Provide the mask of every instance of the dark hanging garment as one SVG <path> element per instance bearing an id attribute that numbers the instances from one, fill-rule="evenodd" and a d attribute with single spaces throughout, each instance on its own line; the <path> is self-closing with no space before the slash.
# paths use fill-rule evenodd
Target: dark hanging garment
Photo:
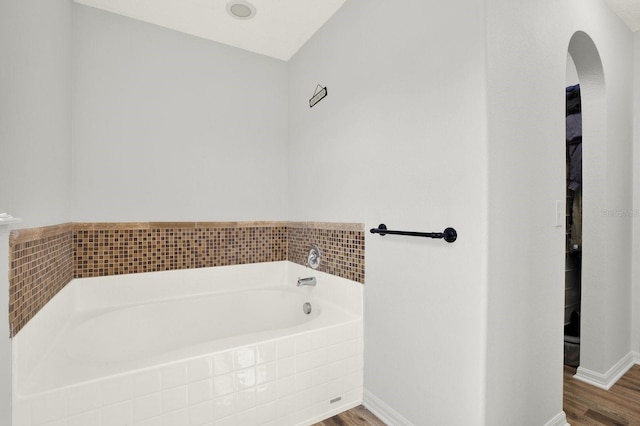
<path id="1" fill-rule="evenodd" d="M 581 101 L 580 86 L 578 83 L 577 85 L 566 87 L 566 115 L 576 114 L 581 112 Z"/>
<path id="2" fill-rule="evenodd" d="M 566 132 L 567 150 L 569 154 L 569 177 L 568 188 L 573 191 L 576 191 L 581 188 L 582 180 L 582 148 L 581 144 L 582 140 L 582 124 L 581 113 L 566 116 Z"/>
<path id="3" fill-rule="evenodd" d="M 573 141 L 577 138 L 582 138 L 582 118 L 581 113 L 577 113 L 566 116 L 566 140 L 569 142 Z"/>
<path id="4" fill-rule="evenodd" d="M 580 250 L 582 246 L 582 190 L 577 190 L 574 194 L 573 198 L 571 215 L 572 213 L 572 222 L 571 229 L 570 242 L 572 250 Z"/>
<path id="5" fill-rule="evenodd" d="M 569 175 L 568 190 L 577 191 L 582 187 L 582 149 L 581 138 L 572 142 L 568 142 L 567 147 L 570 159 L 569 166 Z"/>
<path id="6" fill-rule="evenodd" d="M 569 177 L 568 188 L 573 191 L 577 191 L 581 188 L 582 180 L 582 149 L 581 145 L 582 139 L 581 93 L 579 84 L 566 87 L 566 134 L 567 150 L 569 154 Z"/>
<path id="7" fill-rule="evenodd" d="M 567 186 L 570 191 L 572 196 L 570 242 L 572 249 L 579 250 L 582 244 L 582 166 L 582 125 L 580 84 L 566 87 L 566 139 L 568 159 L 568 179 Z"/>

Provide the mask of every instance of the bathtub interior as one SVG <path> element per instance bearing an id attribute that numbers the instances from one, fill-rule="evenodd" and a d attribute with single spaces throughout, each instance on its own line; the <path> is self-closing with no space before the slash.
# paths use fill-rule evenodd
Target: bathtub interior
<path id="1" fill-rule="evenodd" d="M 193 349 L 205 342 L 229 342 L 236 337 L 301 326 L 317 318 L 321 311 L 321 304 L 314 302 L 317 307 L 308 316 L 299 308 L 310 298 L 297 294 L 291 290 L 285 291 L 271 288 L 220 294 L 187 297 L 172 301 L 146 303 L 115 309 L 86 311 L 70 321 L 75 324 L 73 331 L 65 334 L 65 338 L 58 341 L 71 359 L 77 362 L 92 360 L 113 365 L 133 360 L 149 359 L 162 353 L 177 358 L 198 355 L 202 350 Z M 275 306 L 289 306 L 293 309 L 282 309 L 278 312 L 272 312 Z M 217 318 L 228 318 L 227 322 L 212 319 L 212 310 Z M 216 349 L 203 350 L 210 353 Z M 222 348 L 231 346 L 223 343 Z"/>
<path id="2" fill-rule="evenodd" d="M 284 261 L 258 264 L 152 273 L 74 280 L 53 299 L 14 339 L 14 426 L 53 425 L 65 420 L 69 424 L 120 424 L 115 418 L 129 419 L 122 424 L 221 424 L 309 424 L 362 402 L 362 288 L 360 284 Z M 256 335 L 245 334 L 202 344 L 185 352 L 169 352 L 171 356 L 147 359 L 140 363 L 101 362 L 113 366 L 96 376 L 74 375 L 84 367 L 80 355 L 69 372 L 41 363 L 61 339 L 62 331 L 81 316 L 124 309 L 137 309 L 141 306 L 240 292 L 253 293 L 278 288 L 302 294 L 323 313 L 295 327 L 273 330 Z M 317 276 L 317 287 L 296 287 L 297 277 Z M 119 387 L 122 400 L 109 393 Z M 68 380 L 58 381 L 61 374 Z"/>

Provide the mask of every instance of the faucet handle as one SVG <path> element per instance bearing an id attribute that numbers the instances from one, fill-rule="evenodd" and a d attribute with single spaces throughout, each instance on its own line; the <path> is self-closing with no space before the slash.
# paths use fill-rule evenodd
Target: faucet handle
<path id="1" fill-rule="evenodd" d="M 309 254 L 307 260 L 307 264 L 310 268 L 315 269 L 319 268 L 321 258 L 321 254 L 320 250 L 316 245 L 312 245 L 310 249 Z"/>

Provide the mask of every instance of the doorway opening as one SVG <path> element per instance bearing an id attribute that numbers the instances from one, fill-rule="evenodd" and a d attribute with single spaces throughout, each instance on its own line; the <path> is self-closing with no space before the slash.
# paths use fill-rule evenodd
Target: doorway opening
<path id="1" fill-rule="evenodd" d="M 567 56 L 567 71 L 565 95 L 566 191 L 566 227 L 565 250 L 565 293 L 564 316 L 564 364 L 574 367 L 578 367 L 580 362 L 580 328 L 581 294 L 582 250 L 582 123 L 581 94 L 578 73 L 570 52 Z"/>
<path id="2" fill-rule="evenodd" d="M 569 85 L 579 84 L 581 123 L 581 178 L 579 186 L 580 194 L 579 240 L 577 250 L 573 247 L 571 235 L 568 241 L 568 253 L 576 252 L 571 261 L 575 266 L 578 256 L 580 270 L 579 311 L 579 352 L 576 376 L 582 380 L 591 371 L 598 371 L 606 341 L 606 335 L 601 319 L 607 307 L 603 302 L 605 288 L 602 283 L 607 282 L 606 245 L 608 230 L 603 221 L 601 212 L 607 202 L 607 127 L 606 92 L 603 65 L 597 48 L 591 37 L 583 31 L 577 31 L 571 38 L 568 46 L 567 75 L 573 75 Z M 575 232 L 577 216 L 572 215 L 571 231 Z M 566 323 L 571 324 L 571 314 L 574 309 L 567 309 Z M 566 213 L 571 213 L 576 203 L 574 198 Z"/>

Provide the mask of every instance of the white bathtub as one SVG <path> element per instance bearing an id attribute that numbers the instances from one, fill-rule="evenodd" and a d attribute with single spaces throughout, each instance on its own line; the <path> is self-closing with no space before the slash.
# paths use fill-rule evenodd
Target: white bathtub
<path id="1" fill-rule="evenodd" d="M 250 426 L 255 425 L 308 425 L 362 403 L 362 286 L 357 283 L 319 272 L 288 262 L 258 264 L 74 280 L 23 328 L 13 341 L 14 375 L 13 426 L 216 425 Z M 297 276 L 311 276 L 318 278 L 317 287 L 296 287 Z M 305 314 L 302 307 L 308 301 L 312 307 L 311 314 Z"/>

